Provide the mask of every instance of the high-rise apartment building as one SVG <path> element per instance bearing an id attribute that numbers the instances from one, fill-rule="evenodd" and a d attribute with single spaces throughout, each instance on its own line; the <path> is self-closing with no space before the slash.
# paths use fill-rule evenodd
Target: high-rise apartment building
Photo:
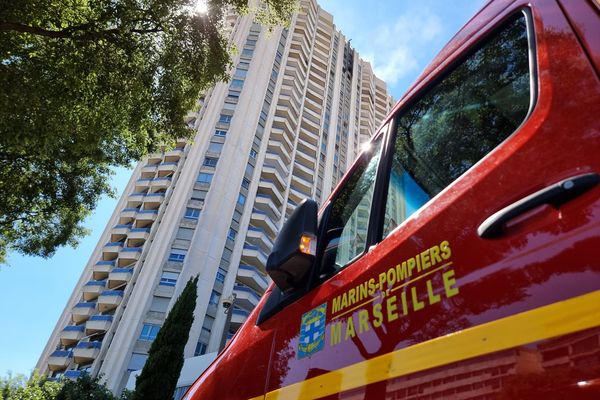
<path id="1" fill-rule="evenodd" d="M 232 39 L 239 51 L 230 83 L 218 84 L 201 99 L 200 110 L 191 116 L 189 123 L 197 132 L 192 144 L 180 141 L 175 149 L 150 156 L 137 166 L 78 282 L 53 332 L 37 366 L 42 372 L 77 377 L 84 369 L 93 375 L 102 374 L 110 390 L 117 391 L 124 387 L 130 372 L 141 368 L 145 362 L 150 345 L 179 293 L 192 276 L 199 275 L 197 304 L 195 318 L 185 350 L 185 356 L 190 357 L 218 350 L 223 335 L 229 336 L 242 324 L 268 285 L 264 265 L 279 229 L 298 203 L 307 197 L 323 201 L 359 153 L 361 144 L 367 140 L 393 105 L 384 82 L 374 76 L 371 66 L 360 58 L 343 34 L 336 30 L 332 16 L 318 6 L 314 0 L 304 0 L 289 28 L 267 32 L 247 16 L 228 18 Z M 228 332 L 223 332 L 227 321 L 220 299 L 233 294 L 235 301 Z"/>

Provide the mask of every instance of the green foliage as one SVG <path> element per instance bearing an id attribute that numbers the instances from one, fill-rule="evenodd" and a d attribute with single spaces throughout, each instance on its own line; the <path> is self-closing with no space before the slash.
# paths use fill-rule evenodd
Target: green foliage
<path id="1" fill-rule="evenodd" d="M 48 381 L 45 376 L 35 374 L 29 379 L 24 375 L 20 374 L 15 376 L 10 375 L 6 378 L 0 377 L 0 400 L 54 400 L 61 387 L 61 383 Z"/>
<path id="2" fill-rule="evenodd" d="M 32 377 L 28 379 L 23 375 L 9 376 L 5 378 L 0 377 L 0 400 L 130 400 L 132 392 L 125 390 L 120 397 L 114 396 L 106 387 L 99 383 L 99 378 L 92 378 L 88 375 L 84 374 L 76 380 L 49 381 L 45 376 L 35 373 Z"/>
<path id="3" fill-rule="evenodd" d="M 133 400 L 160 400 L 172 398 L 184 361 L 184 348 L 188 340 L 190 328 L 194 319 L 193 314 L 196 304 L 198 276 L 189 280 L 167 317 L 149 351 L 149 356 L 141 373 L 137 379 Z"/>
<path id="4" fill-rule="evenodd" d="M 100 196 L 111 192 L 108 182 L 111 166 L 127 166 L 163 145 L 171 146 L 177 137 L 189 137 L 191 132 L 184 123 L 184 115 L 193 107 L 200 93 L 218 81 L 228 79 L 227 71 L 231 66 L 229 49 L 222 23 L 225 9 L 231 7 L 243 12 L 247 11 L 246 2 L 239 0 L 210 0 L 208 14 L 193 13 L 195 0 L 160 0 L 149 2 L 141 0 L 90 1 L 84 0 L 0 0 L 0 136 L 0 263 L 8 251 L 48 257 L 61 245 L 73 245 L 84 232 L 80 223 L 96 205 Z M 294 9 L 295 0 L 268 0 L 256 15 L 263 21 L 278 23 L 288 20 Z"/>
<path id="5" fill-rule="evenodd" d="M 100 384 L 98 378 L 92 378 L 87 374 L 82 374 L 76 381 L 68 380 L 64 380 L 62 388 L 53 400 L 116 400 L 117 398 L 104 386 Z"/>

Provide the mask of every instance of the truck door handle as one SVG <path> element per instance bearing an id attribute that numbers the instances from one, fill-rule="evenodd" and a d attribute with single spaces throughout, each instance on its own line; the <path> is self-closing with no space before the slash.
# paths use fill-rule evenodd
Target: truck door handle
<path id="1" fill-rule="evenodd" d="M 556 207 L 573 199 L 594 187 L 600 182 L 600 176 L 596 173 L 589 173 L 576 176 L 560 181 L 529 195 L 498 211 L 489 217 L 478 227 L 477 232 L 480 237 L 488 239 L 497 237 L 503 234 L 502 228 L 505 223 L 515 217 L 543 204 L 550 204 Z"/>

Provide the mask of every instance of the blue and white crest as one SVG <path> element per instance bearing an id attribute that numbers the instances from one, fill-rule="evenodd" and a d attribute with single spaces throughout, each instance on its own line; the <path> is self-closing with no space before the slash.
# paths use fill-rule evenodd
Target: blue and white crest
<path id="1" fill-rule="evenodd" d="M 327 303 L 325 303 L 302 315 L 301 320 L 298 349 L 298 358 L 303 358 L 323 349 L 325 340 L 325 331 L 326 319 Z"/>

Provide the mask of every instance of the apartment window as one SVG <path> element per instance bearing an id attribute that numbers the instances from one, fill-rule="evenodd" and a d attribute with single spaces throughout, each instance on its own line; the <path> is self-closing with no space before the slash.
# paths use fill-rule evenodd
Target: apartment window
<path id="1" fill-rule="evenodd" d="M 152 302 L 150 306 L 150 311 L 161 312 L 166 313 L 168 309 L 170 299 L 171 298 L 154 296 L 152 300 Z"/>
<path id="2" fill-rule="evenodd" d="M 218 305 L 221 294 L 219 293 L 214 290 L 211 293 L 211 295 L 209 300 L 209 304 L 214 305 Z"/>
<path id="3" fill-rule="evenodd" d="M 194 189 L 192 195 L 191 199 L 193 200 L 197 200 L 204 201 L 206 197 L 207 191 L 205 190 L 200 190 Z"/>
<path id="4" fill-rule="evenodd" d="M 223 284 L 226 276 L 227 271 L 224 269 L 220 267 L 219 266 L 216 276 L 215 281 L 221 283 L 219 284 Z"/>
<path id="5" fill-rule="evenodd" d="M 232 254 L 232 252 L 230 249 L 226 248 L 224 248 L 222 256 L 222 260 L 227 261 L 225 262 L 230 262 Z"/>
<path id="6" fill-rule="evenodd" d="M 169 255 L 168 260 L 171 261 L 179 262 L 183 262 L 187 253 L 187 251 L 182 249 L 172 249 Z"/>
<path id="7" fill-rule="evenodd" d="M 223 147 L 223 143 L 211 142 L 210 143 L 207 151 L 213 153 L 220 153 Z"/>
<path id="8" fill-rule="evenodd" d="M 254 159 L 256 159 L 257 155 L 257 151 L 253 149 L 251 149 L 250 152 L 250 157 Z"/>
<path id="9" fill-rule="evenodd" d="M 233 241 L 234 240 L 235 240 L 237 233 L 238 232 L 233 229 L 234 228 L 230 228 L 228 233 L 227 238 Z"/>
<path id="10" fill-rule="evenodd" d="M 232 116 L 233 115 L 221 114 L 220 113 L 219 122 L 223 123 L 227 123 L 231 122 Z"/>
<path id="11" fill-rule="evenodd" d="M 241 56 L 243 57 L 250 58 L 253 56 L 253 50 L 245 49 L 243 49 L 242 52 Z"/>
<path id="12" fill-rule="evenodd" d="M 244 83 L 244 81 L 240 79 L 232 79 L 230 86 L 232 88 L 242 88 Z M 230 121 L 226 121 L 224 122 L 228 122 Z"/>
<path id="13" fill-rule="evenodd" d="M 194 229 L 190 228 L 180 227 L 178 230 L 176 235 L 176 239 L 187 240 L 191 240 L 193 236 L 194 232 Z"/>
<path id="14" fill-rule="evenodd" d="M 212 182 L 213 174 L 211 173 L 199 173 L 197 180 L 197 182 L 202 183 L 209 184 Z"/>
<path id="15" fill-rule="evenodd" d="M 166 272 L 162 272 L 161 278 L 159 284 L 159 285 L 168 286 L 175 286 L 178 278 L 179 274 L 174 272 L 170 272 L 164 271 Z"/>
<path id="16" fill-rule="evenodd" d="M 228 110 L 232 111 L 235 110 L 236 105 L 237 101 L 234 101 L 228 102 L 226 98 L 226 101 L 223 107 L 224 110 Z"/>
<path id="17" fill-rule="evenodd" d="M 249 189 L 250 182 L 247 178 L 243 178 L 242 185 L 243 188 L 248 189 Z"/>
<path id="18" fill-rule="evenodd" d="M 206 157 L 203 163 L 204 166 L 215 167 L 216 167 L 218 160 L 218 158 L 210 157 Z"/>
<path id="19" fill-rule="evenodd" d="M 238 69 L 244 70 L 248 70 L 250 65 L 248 62 L 240 62 L 238 65 Z"/>
<path id="20" fill-rule="evenodd" d="M 206 352 L 207 348 L 207 344 L 199 341 L 197 344 L 195 349 L 194 356 L 204 355 Z"/>
<path id="21" fill-rule="evenodd" d="M 214 134 L 215 136 L 224 137 L 226 136 L 227 132 L 226 130 L 222 130 L 218 129 L 216 130 L 215 130 Z"/>
<path id="22" fill-rule="evenodd" d="M 143 368 L 146 361 L 148 357 L 148 355 L 139 353 L 132 353 L 132 355 L 129 363 L 127 369 L 128 372 L 140 370 Z"/>
<path id="23" fill-rule="evenodd" d="M 237 204 L 244 206 L 242 205 L 244 205 L 246 200 L 246 196 L 240 193 L 238 197 Z"/>
<path id="24" fill-rule="evenodd" d="M 147 324 L 147 323 L 143 325 L 142 330 L 140 334 L 139 339 L 145 341 L 153 341 L 156 337 L 160 329 L 160 325 L 150 324 Z"/>
<path id="25" fill-rule="evenodd" d="M 228 97 L 235 98 L 239 98 L 240 94 L 240 92 L 239 91 L 234 89 L 235 90 L 229 90 L 228 95 Z"/>
<path id="26" fill-rule="evenodd" d="M 234 76 L 237 77 L 243 78 L 246 77 L 247 73 L 247 70 L 239 69 L 240 68 L 236 69 Z"/>
<path id="27" fill-rule="evenodd" d="M 192 208 L 188 207 L 186 210 L 184 217 L 190 219 L 198 219 L 200 214 L 201 210 L 196 208 Z"/>

